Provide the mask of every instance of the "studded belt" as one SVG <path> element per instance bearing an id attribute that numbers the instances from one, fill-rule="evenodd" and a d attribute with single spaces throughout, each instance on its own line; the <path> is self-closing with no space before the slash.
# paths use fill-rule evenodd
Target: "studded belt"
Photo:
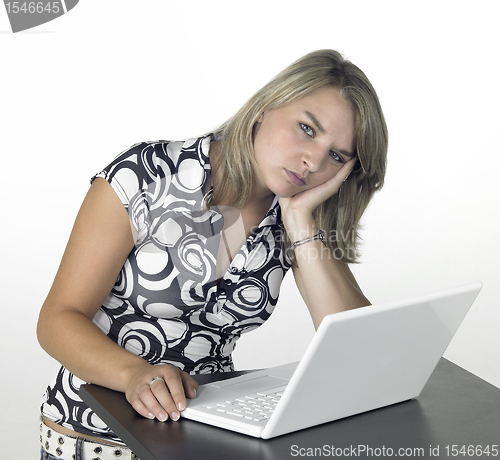
<path id="1" fill-rule="evenodd" d="M 41 420 L 40 431 L 40 438 L 41 444 L 45 451 L 59 459 L 64 460 L 139 460 L 128 447 L 108 444 L 104 442 L 92 441 L 84 438 L 71 436 L 60 433 L 48 427 Z"/>

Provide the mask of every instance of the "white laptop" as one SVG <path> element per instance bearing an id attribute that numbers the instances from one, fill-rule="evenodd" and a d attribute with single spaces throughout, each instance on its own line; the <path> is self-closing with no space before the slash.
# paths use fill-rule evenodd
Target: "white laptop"
<path id="1" fill-rule="evenodd" d="M 483 285 L 478 282 L 397 302 L 370 306 L 330 315 L 324 318 L 300 362 L 258 371 L 238 377 L 200 386 L 197 397 L 188 401 L 187 407 L 182 413 L 183 417 L 215 426 L 266 439 L 418 397 L 420 393 Z"/>

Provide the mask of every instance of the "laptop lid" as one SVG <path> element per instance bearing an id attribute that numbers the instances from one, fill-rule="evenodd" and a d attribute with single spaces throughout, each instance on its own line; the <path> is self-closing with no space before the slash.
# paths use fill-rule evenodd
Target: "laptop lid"
<path id="1" fill-rule="evenodd" d="M 285 390 L 279 404 L 262 433 L 262 438 L 269 438 L 417 397 L 420 393 L 482 287 L 482 283 L 478 282 L 400 301 L 360 308 L 330 315 L 324 318 Z"/>

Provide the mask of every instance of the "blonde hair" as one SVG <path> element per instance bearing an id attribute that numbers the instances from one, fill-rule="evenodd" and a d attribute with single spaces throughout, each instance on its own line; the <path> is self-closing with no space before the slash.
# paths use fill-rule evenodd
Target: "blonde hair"
<path id="1" fill-rule="evenodd" d="M 359 161 L 355 168 L 338 192 L 319 206 L 314 213 L 317 226 L 325 231 L 328 245 L 337 259 L 347 263 L 357 262 L 360 220 L 374 193 L 382 188 L 385 176 L 388 141 L 387 129 L 381 107 L 376 92 L 363 72 L 339 53 L 333 50 L 320 50 L 308 54 L 298 60 L 280 73 L 260 90 L 229 120 L 213 133 L 220 138 L 220 148 L 212 165 L 215 178 L 209 206 L 221 204 L 242 208 L 251 198 L 253 182 L 253 128 L 262 113 L 284 105 L 327 85 L 337 88 L 342 97 L 352 105 L 356 120 L 355 147 Z"/>

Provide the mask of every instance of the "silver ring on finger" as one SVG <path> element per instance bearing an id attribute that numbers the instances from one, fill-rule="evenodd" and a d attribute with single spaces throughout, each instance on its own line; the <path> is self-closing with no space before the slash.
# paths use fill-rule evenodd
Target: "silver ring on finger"
<path id="1" fill-rule="evenodd" d="M 150 387 L 153 383 L 154 382 L 158 380 L 164 381 L 161 377 L 155 376 L 157 377 L 154 377 L 150 380 L 149 385 Z"/>

